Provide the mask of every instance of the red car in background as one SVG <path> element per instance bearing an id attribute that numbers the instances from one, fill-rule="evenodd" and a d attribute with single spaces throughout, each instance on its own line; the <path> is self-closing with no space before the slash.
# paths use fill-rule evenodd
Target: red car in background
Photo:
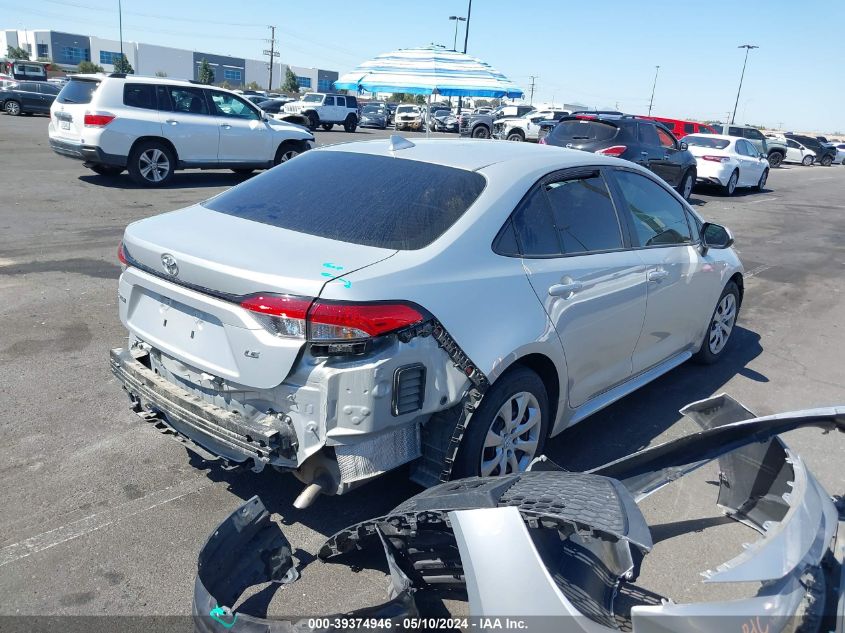
<path id="1" fill-rule="evenodd" d="M 642 116 L 641 118 L 653 120 L 662 123 L 669 128 L 678 139 L 680 139 L 689 134 L 702 133 L 716 134 L 716 130 L 712 126 L 694 121 L 673 119 L 669 118 Z"/>

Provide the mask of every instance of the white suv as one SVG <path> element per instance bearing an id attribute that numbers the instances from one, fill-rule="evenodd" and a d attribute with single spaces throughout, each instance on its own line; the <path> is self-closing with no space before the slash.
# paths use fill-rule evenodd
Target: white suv
<path id="1" fill-rule="evenodd" d="M 233 92 L 188 81 L 117 74 L 105 75 L 74 75 L 59 94 L 50 109 L 49 144 L 56 153 L 85 161 L 84 165 L 101 175 L 118 175 L 126 168 L 134 181 L 143 185 L 160 186 L 168 182 L 176 169 L 211 169 L 228 168 L 238 173 L 248 173 L 256 169 L 267 169 L 314 147 L 314 136 L 300 126 L 269 118 L 256 106 Z"/>
<path id="2" fill-rule="evenodd" d="M 307 117 L 309 129 L 314 130 L 321 126 L 323 130 L 330 131 L 335 124 L 341 124 L 346 132 L 354 132 L 357 127 L 359 119 L 357 98 L 353 96 L 336 94 L 316 93 L 307 93 L 301 100 L 288 103 L 284 105 L 284 114 L 291 115 L 301 115 Z"/>

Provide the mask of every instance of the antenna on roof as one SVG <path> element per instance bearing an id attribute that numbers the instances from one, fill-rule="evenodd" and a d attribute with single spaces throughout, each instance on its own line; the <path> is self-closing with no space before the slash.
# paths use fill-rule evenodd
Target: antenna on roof
<path id="1" fill-rule="evenodd" d="M 389 150 L 393 152 L 394 151 L 411 148 L 416 146 L 413 142 L 401 136 L 396 134 L 391 134 L 389 141 Z"/>

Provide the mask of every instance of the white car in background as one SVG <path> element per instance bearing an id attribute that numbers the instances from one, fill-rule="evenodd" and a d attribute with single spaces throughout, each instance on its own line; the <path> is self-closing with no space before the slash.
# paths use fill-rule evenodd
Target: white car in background
<path id="1" fill-rule="evenodd" d="M 707 134 L 695 134 L 684 137 L 683 142 L 687 143 L 689 151 L 695 156 L 697 163 L 697 184 L 719 185 L 725 195 L 732 196 L 737 187 L 751 187 L 762 190 L 766 183 L 769 171 L 769 164 L 765 155 L 760 153 L 747 139 L 723 135 Z"/>
<path id="2" fill-rule="evenodd" d="M 840 164 L 845 165 L 845 143 L 838 142 L 840 143 L 833 143 L 837 150 L 837 153 L 834 162 Z"/>
<path id="3" fill-rule="evenodd" d="M 398 131 L 405 130 L 422 130 L 424 125 L 422 109 L 419 106 L 411 104 L 402 104 L 397 107 L 394 118 L 395 129 Z"/>
<path id="4" fill-rule="evenodd" d="M 806 166 L 812 165 L 814 162 L 816 157 L 816 153 L 803 145 L 799 142 L 792 139 L 787 139 L 787 154 L 783 161 L 786 163 L 799 163 Z"/>
<path id="5" fill-rule="evenodd" d="M 134 181 L 145 186 L 164 186 L 177 169 L 230 169 L 238 173 L 250 173 L 256 169 L 268 169 L 315 146 L 313 135 L 302 127 L 271 119 L 258 107 L 235 92 L 182 80 L 117 74 L 87 74 L 73 76 L 61 90 L 50 108 L 49 144 L 56 153 L 83 161 L 84 165 L 100 175 L 116 176 L 126 170 Z"/>

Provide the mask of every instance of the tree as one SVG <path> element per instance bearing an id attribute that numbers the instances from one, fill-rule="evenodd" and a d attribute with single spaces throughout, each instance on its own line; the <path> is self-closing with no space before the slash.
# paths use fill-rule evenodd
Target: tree
<path id="1" fill-rule="evenodd" d="M 7 57 L 12 59 L 30 60 L 30 53 L 25 48 L 21 47 L 15 47 L 11 45 L 7 47 Z"/>
<path id="2" fill-rule="evenodd" d="M 159 70 L 155 72 L 155 76 L 158 77 L 166 77 L 168 76 L 167 72 Z"/>
<path id="3" fill-rule="evenodd" d="M 220 87 L 228 90 L 232 89 L 232 86 L 228 80 L 225 80 L 217 85 Z"/>
<path id="4" fill-rule="evenodd" d="M 299 88 L 298 79 L 295 73 L 287 66 L 286 72 L 285 79 L 284 83 L 282 87 L 282 91 L 288 93 L 299 93 Z"/>
<path id="5" fill-rule="evenodd" d="M 261 90 L 261 87 L 256 81 L 252 81 L 246 85 L 245 88 L 249 90 Z"/>
<path id="6" fill-rule="evenodd" d="M 392 102 L 399 103 L 403 103 L 406 97 L 406 93 L 393 93 L 390 98 L 391 103 Z"/>
<path id="7" fill-rule="evenodd" d="M 415 95 L 413 100 L 415 104 L 420 105 L 425 105 L 426 101 L 426 99 L 424 95 L 418 94 L 419 95 Z"/>
<path id="8" fill-rule="evenodd" d="M 103 67 L 99 65 L 89 61 L 83 61 L 79 63 L 77 71 L 80 73 L 87 74 L 100 73 L 104 73 L 105 71 Z"/>
<path id="9" fill-rule="evenodd" d="M 198 74 L 198 79 L 200 83 L 209 85 L 213 83 L 215 78 L 214 73 L 207 59 L 203 58 L 201 62 Z"/>
<path id="10" fill-rule="evenodd" d="M 125 55 L 121 55 L 115 60 L 114 65 L 114 72 L 119 73 L 134 74 L 134 70 L 130 63 Z"/>

